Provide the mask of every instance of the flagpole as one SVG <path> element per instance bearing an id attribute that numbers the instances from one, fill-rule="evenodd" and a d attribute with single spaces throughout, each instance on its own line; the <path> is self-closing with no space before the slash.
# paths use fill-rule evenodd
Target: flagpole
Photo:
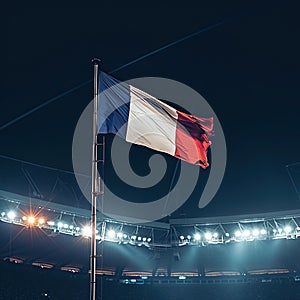
<path id="1" fill-rule="evenodd" d="M 96 300 L 96 242 L 96 238 L 97 204 L 98 186 L 97 182 L 98 175 L 97 177 L 98 172 L 97 167 L 98 158 L 97 147 L 97 134 L 98 112 L 98 86 L 99 64 L 99 59 L 93 59 L 94 83 L 94 99 L 93 122 L 93 131 L 92 154 L 92 193 L 91 222 L 91 241 L 90 264 L 90 300 Z"/>

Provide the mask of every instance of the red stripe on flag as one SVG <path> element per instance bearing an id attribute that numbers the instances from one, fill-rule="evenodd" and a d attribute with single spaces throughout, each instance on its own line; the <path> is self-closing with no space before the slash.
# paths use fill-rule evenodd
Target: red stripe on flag
<path id="1" fill-rule="evenodd" d="M 207 134 L 211 134 L 213 127 L 213 118 L 200 118 L 177 111 L 178 115 L 177 125 L 176 130 L 176 144 L 175 157 L 179 158 L 188 162 L 192 164 L 199 165 L 204 169 L 208 167 L 209 165 L 207 157 L 207 151 L 211 143 L 208 138 Z"/>

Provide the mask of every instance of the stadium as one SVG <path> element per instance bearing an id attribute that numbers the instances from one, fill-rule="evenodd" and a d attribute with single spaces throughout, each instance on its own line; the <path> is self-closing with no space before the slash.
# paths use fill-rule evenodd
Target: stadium
<path id="1" fill-rule="evenodd" d="M 101 3 L 98 8 L 68 7 L 18 7 L 5 15 L 5 25 L 3 70 L 4 74 L 0 116 L 1 151 L 0 156 L 0 300 L 34 299 L 147 300 L 208 299 L 227 300 L 300 299 L 300 210 L 299 75 L 298 8 L 291 2 L 211 3 L 162 3 L 158 5 L 134 1 L 130 3 Z"/>

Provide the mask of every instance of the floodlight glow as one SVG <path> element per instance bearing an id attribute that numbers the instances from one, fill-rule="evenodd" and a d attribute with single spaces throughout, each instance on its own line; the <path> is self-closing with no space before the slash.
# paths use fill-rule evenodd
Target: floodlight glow
<path id="1" fill-rule="evenodd" d="M 129 236 L 127 234 L 123 234 L 123 238 L 125 239 Z"/>
<path id="2" fill-rule="evenodd" d="M 68 224 L 64 224 L 63 226 L 66 230 L 67 228 L 68 230 L 69 226 Z"/>
<path id="3" fill-rule="evenodd" d="M 57 226 L 58 228 L 62 228 L 63 227 L 63 223 L 62 222 L 58 222 Z"/>
<path id="4" fill-rule="evenodd" d="M 149 278 L 146 276 L 141 276 L 141 279 L 146 280 Z"/>
<path id="5" fill-rule="evenodd" d="M 274 235 L 277 231 L 276 229 L 273 229 L 273 230 Z"/>
<path id="6" fill-rule="evenodd" d="M 260 230 L 260 232 L 262 235 L 266 235 L 267 233 L 266 228 L 265 230 L 264 228 Z"/>
<path id="7" fill-rule="evenodd" d="M 76 231 L 80 231 L 80 227 L 77 226 L 75 229 Z"/>
<path id="8" fill-rule="evenodd" d="M 230 235 L 227 231 L 225 234 L 226 237 L 229 237 Z"/>
<path id="9" fill-rule="evenodd" d="M 39 224 L 41 225 L 45 223 L 45 219 L 44 218 L 40 218 L 38 221 Z"/>
<path id="10" fill-rule="evenodd" d="M 211 240 L 212 238 L 212 234 L 210 232 L 206 232 L 205 235 L 205 239 L 207 240 Z"/>
<path id="11" fill-rule="evenodd" d="M 258 229 L 254 229 L 252 233 L 254 237 L 257 237 L 259 234 L 259 230 Z"/>
<path id="12" fill-rule="evenodd" d="M 73 230 L 74 228 L 73 224 L 72 226 L 71 224 L 69 227 L 70 230 Z"/>
<path id="13" fill-rule="evenodd" d="M 291 233 L 292 231 L 291 225 L 290 227 L 289 225 L 285 227 L 284 230 L 287 234 Z"/>
<path id="14" fill-rule="evenodd" d="M 121 238 L 122 240 L 123 234 L 122 232 L 118 232 L 117 235 L 117 236 L 120 240 Z"/>
<path id="15" fill-rule="evenodd" d="M 278 228 L 278 233 L 281 234 L 282 232 L 282 228 Z"/>
<path id="16" fill-rule="evenodd" d="M 241 231 L 237 230 L 235 233 L 236 238 L 237 237 L 240 237 L 241 235 Z"/>
<path id="17" fill-rule="evenodd" d="M 130 279 L 130 282 L 135 283 L 136 283 L 137 280 L 135 279 Z"/>
<path id="18" fill-rule="evenodd" d="M 147 238 L 145 237 L 142 238 L 143 242 L 146 242 Z"/>
<path id="19" fill-rule="evenodd" d="M 143 238 L 139 236 L 137 239 L 139 241 L 143 240 L 141 239 Z"/>
<path id="20" fill-rule="evenodd" d="M 7 214 L 7 216 L 10 220 L 14 220 L 16 217 L 16 213 L 13 211 L 9 211 Z"/>
<path id="21" fill-rule="evenodd" d="M 6 213 L 5 212 L 1 212 L 1 216 L 4 217 Z"/>
<path id="22" fill-rule="evenodd" d="M 50 226 L 54 226 L 55 224 L 55 222 L 53 221 L 49 221 L 46 223 Z"/>
<path id="23" fill-rule="evenodd" d="M 137 236 L 136 238 L 136 235 L 132 235 L 131 238 L 132 240 L 136 240 Z"/>
<path id="24" fill-rule="evenodd" d="M 90 226 L 86 226 L 82 228 L 82 234 L 85 236 L 91 236 L 92 234 L 92 230 Z"/>
<path id="25" fill-rule="evenodd" d="M 108 230 L 107 235 L 108 237 L 112 239 L 115 238 L 116 233 L 115 232 L 115 231 L 111 229 L 112 230 Z"/>
<path id="26" fill-rule="evenodd" d="M 249 237 L 250 235 L 250 231 L 247 229 L 243 231 L 242 235 L 245 237 Z"/>
<path id="27" fill-rule="evenodd" d="M 218 233 L 216 232 L 214 232 L 213 235 L 214 238 L 218 238 Z"/>
<path id="28" fill-rule="evenodd" d="M 190 234 L 189 236 L 188 234 L 187 239 L 190 240 L 191 238 Z"/>
<path id="29" fill-rule="evenodd" d="M 30 224 L 34 224 L 35 222 L 35 217 L 31 216 L 29 216 L 28 219 L 28 223 Z"/>
<path id="30" fill-rule="evenodd" d="M 197 241 L 199 241 L 201 239 L 201 235 L 199 233 L 195 233 L 194 235 L 194 239 Z"/>
<path id="31" fill-rule="evenodd" d="M 184 240 L 184 236 L 182 234 L 180 237 L 181 240 Z"/>
<path id="32" fill-rule="evenodd" d="M 148 243 L 151 242 L 151 238 L 149 237 L 147 240 Z"/>
<path id="33" fill-rule="evenodd" d="M 185 280 L 186 278 L 186 276 L 179 276 L 180 281 L 181 280 Z"/>
<path id="34" fill-rule="evenodd" d="M 22 219 L 23 221 L 27 221 L 27 216 L 23 216 Z"/>

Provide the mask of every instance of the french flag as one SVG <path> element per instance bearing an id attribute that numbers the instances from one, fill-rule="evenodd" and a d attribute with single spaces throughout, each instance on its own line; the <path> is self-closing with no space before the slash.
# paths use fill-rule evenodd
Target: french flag
<path id="1" fill-rule="evenodd" d="M 192 164 L 198 165 L 204 168 L 208 167 L 207 151 L 211 143 L 207 137 L 212 134 L 213 126 L 213 118 L 201 118 L 181 112 L 145 92 L 138 89 L 126 83 L 120 81 L 101 71 L 99 77 L 98 129 L 98 134 L 106 134 L 111 133 L 119 136 L 128 142 L 148 147 L 154 150 L 166 153 Z"/>

